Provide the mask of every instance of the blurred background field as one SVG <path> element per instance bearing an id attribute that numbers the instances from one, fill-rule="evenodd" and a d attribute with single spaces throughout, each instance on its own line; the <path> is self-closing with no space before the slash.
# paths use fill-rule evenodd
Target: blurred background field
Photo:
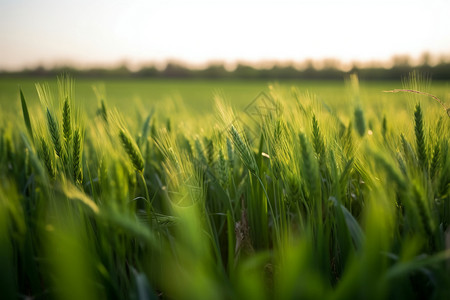
<path id="1" fill-rule="evenodd" d="M 110 104 L 120 109 L 133 113 L 144 106 L 147 110 L 154 106 L 171 103 L 178 106 L 178 110 L 186 110 L 194 115 L 208 113 L 212 113 L 214 109 L 214 96 L 221 96 L 238 111 L 243 109 L 262 92 L 268 93 L 271 87 L 280 87 L 290 94 L 294 88 L 298 93 L 309 93 L 316 96 L 318 100 L 335 109 L 344 109 L 351 100 L 351 92 L 345 80 L 296 80 L 273 81 L 261 80 L 212 80 L 178 79 L 95 79 L 81 78 L 75 80 L 75 93 L 77 101 L 88 114 L 95 113 L 98 105 L 96 96 L 92 87 L 104 87 L 107 99 Z M 36 83 L 48 83 L 52 90 L 56 91 L 56 80 L 38 77 L 34 78 L 0 78 L 0 108 L 4 111 L 15 115 L 20 113 L 19 86 L 26 96 L 31 106 L 39 103 L 38 97 L 35 86 Z M 402 82 L 400 77 L 397 81 L 364 81 L 360 82 L 361 97 L 362 101 L 374 102 L 374 105 L 380 105 L 387 102 L 401 110 L 405 108 L 400 99 L 382 92 L 402 87 Z M 433 81 L 427 91 L 443 99 L 449 98 L 450 86 L 448 81 Z M 165 114 L 164 109 L 157 114 Z"/>

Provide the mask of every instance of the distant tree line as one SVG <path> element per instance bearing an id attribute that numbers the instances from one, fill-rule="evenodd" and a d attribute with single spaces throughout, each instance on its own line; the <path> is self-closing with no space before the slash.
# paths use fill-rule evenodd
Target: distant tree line
<path id="1" fill-rule="evenodd" d="M 316 80 L 338 80 L 343 78 L 350 73 L 357 73 L 362 80 L 397 80 L 412 70 L 417 70 L 431 76 L 433 80 L 450 80 L 450 62 L 444 61 L 434 65 L 430 65 L 426 60 L 423 64 L 413 66 L 406 61 L 400 60 L 394 63 L 392 67 L 388 68 L 374 66 L 364 67 L 359 67 L 355 66 L 350 70 L 344 71 L 336 66 L 338 64 L 326 64 L 321 68 L 315 68 L 312 63 L 301 69 L 296 68 L 292 65 L 284 66 L 276 65 L 270 68 L 257 68 L 250 65 L 240 64 L 233 70 L 227 70 L 223 64 L 214 64 L 202 69 L 194 69 L 175 63 L 168 63 L 164 69 L 159 69 L 153 66 L 143 67 L 136 71 L 132 71 L 124 65 L 116 68 L 103 68 L 81 69 L 70 67 L 63 67 L 48 69 L 41 67 L 12 72 L 10 71 L 0 71 L 0 77 L 53 77 L 64 72 L 68 72 L 79 78 L 160 78 L 189 79 L 248 79 L 281 80 L 309 79 Z"/>

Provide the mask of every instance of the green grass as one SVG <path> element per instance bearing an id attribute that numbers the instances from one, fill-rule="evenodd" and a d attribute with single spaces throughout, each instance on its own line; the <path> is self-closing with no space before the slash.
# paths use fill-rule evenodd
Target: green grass
<path id="1" fill-rule="evenodd" d="M 438 102 L 418 94 L 381 92 L 396 89 L 423 89 L 449 104 L 447 83 L 436 83 L 424 88 L 420 77 L 414 75 L 404 84 L 392 82 L 359 83 L 355 76 L 348 82 L 282 82 L 278 83 L 223 81 L 108 81 L 92 90 L 92 81 L 74 81 L 65 75 L 48 85 L 38 85 L 37 93 L 32 79 L 0 79 L 0 266 L 0 290 L 5 298 L 117 299 L 446 299 L 450 293 L 450 251 L 448 243 L 450 219 L 450 119 Z M 264 95 L 252 102 L 261 91 Z"/>

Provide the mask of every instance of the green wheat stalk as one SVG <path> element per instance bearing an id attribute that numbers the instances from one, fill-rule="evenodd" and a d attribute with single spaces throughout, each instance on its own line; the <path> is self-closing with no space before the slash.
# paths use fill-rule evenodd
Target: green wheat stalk
<path id="1" fill-rule="evenodd" d="M 414 199 L 417 206 L 418 211 L 421 223 L 425 232 L 425 233 L 430 239 L 432 247 L 434 246 L 433 240 L 431 240 L 432 236 L 433 236 L 434 228 L 429 208 L 426 204 L 426 200 L 424 196 L 419 192 L 416 186 L 414 186 L 413 191 Z"/>

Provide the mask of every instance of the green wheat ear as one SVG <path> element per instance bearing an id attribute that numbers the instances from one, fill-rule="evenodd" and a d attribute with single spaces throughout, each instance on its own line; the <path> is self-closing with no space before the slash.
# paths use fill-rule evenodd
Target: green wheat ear
<path id="1" fill-rule="evenodd" d="M 50 155 L 50 151 L 48 146 L 44 139 L 41 137 L 40 139 L 44 163 L 48 172 L 48 173 L 52 179 L 55 178 L 55 171 Z"/>
<path id="2" fill-rule="evenodd" d="M 258 167 L 256 163 L 256 161 L 248 145 L 241 136 L 234 126 L 232 125 L 230 131 L 233 143 L 235 147 L 238 151 L 244 164 L 253 174 L 257 174 L 258 172 Z"/>
<path id="3" fill-rule="evenodd" d="M 324 161 L 325 157 L 325 146 L 324 141 L 322 135 L 320 131 L 319 125 L 315 115 L 313 115 L 312 122 L 313 147 L 315 152 L 320 162 Z"/>
<path id="4" fill-rule="evenodd" d="M 63 135 L 65 143 L 65 147 L 66 151 L 69 151 L 69 146 L 72 136 L 71 118 L 71 114 L 70 105 L 68 97 L 66 97 L 63 106 L 62 121 L 63 119 Z"/>
<path id="5" fill-rule="evenodd" d="M 417 151 L 417 155 L 419 162 L 419 163 L 422 167 L 426 167 L 427 165 L 427 158 L 426 147 L 424 130 L 423 117 L 422 110 L 420 104 L 417 104 L 415 110 L 414 114 L 415 126 L 415 131 Z"/>
<path id="6" fill-rule="evenodd" d="M 62 149 L 58 127 L 58 126 L 55 120 L 50 112 L 48 108 L 47 109 L 47 122 L 49 131 L 51 136 L 55 151 L 58 157 L 62 158 Z"/>
<path id="7" fill-rule="evenodd" d="M 430 165 L 430 177 L 433 178 L 434 178 L 438 171 L 440 166 L 440 158 L 441 154 L 440 149 L 440 144 L 438 143 L 437 142 L 433 150 L 433 154 Z"/>
<path id="8" fill-rule="evenodd" d="M 195 147 L 197 154 L 198 158 L 200 162 L 204 167 L 208 165 L 207 162 L 207 160 L 204 154 L 203 147 L 199 139 L 197 138 L 195 141 Z"/>
<path id="9" fill-rule="evenodd" d="M 206 137 L 204 139 L 204 144 L 208 146 L 206 146 L 206 151 L 208 163 L 212 164 L 214 160 L 215 151 L 214 144 L 212 140 Z"/>
<path id="10" fill-rule="evenodd" d="M 135 144 L 129 136 L 125 131 L 121 129 L 119 133 L 119 136 L 123 146 L 131 161 L 135 169 L 140 172 L 143 172 L 144 166 L 144 161 L 142 156 L 139 150 Z"/>

